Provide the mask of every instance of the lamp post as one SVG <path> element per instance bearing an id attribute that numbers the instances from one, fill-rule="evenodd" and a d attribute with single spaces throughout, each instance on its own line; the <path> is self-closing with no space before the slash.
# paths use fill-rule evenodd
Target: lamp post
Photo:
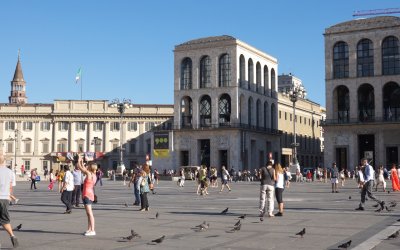
<path id="1" fill-rule="evenodd" d="M 120 156 L 119 163 L 120 166 L 124 165 L 123 163 L 123 159 L 122 140 L 122 123 L 123 115 L 125 112 L 125 110 L 131 108 L 133 105 L 130 99 L 124 99 L 121 101 L 117 98 L 116 97 L 111 103 L 110 107 L 117 108 L 118 111 L 120 115 L 119 128 L 120 132 L 119 149 Z"/>
<path id="2" fill-rule="evenodd" d="M 97 152 L 96 150 L 97 146 L 101 145 L 101 139 L 98 137 L 94 137 L 91 142 L 92 145 L 94 145 L 94 151 Z"/>
<path id="3" fill-rule="evenodd" d="M 296 140 L 296 103 L 300 97 L 304 99 L 306 97 L 307 93 L 303 86 L 299 85 L 296 85 L 293 81 L 290 87 L 290 88 L 286 89 L 284 93 L 285 96 L 289 97 L 290 101 L 292 102 L 293 110 L 293 144 L 292 142 L 293 149 L 293 153 L 292 166 L 297 168 L 296 169 L 300 168 L 299 167 L 299 163 L 297 157 L 297 148 L 299 145 Z"/>

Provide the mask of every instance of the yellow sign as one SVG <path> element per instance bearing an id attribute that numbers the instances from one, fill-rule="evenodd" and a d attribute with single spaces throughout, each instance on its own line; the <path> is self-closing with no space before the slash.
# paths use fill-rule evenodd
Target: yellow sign
<path id="1" fill-rule="evenodd" d="M 169 157 L 169 149 L 154 149 L 153 152 L 154 157 L 157 158 L 165 158 Z"/>

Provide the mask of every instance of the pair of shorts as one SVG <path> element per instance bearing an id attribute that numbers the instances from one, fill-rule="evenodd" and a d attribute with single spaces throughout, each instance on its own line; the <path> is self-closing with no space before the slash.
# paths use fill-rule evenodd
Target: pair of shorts
<path id="1" fill-rule="evenodd" d="M 10 201 L 5 199 L 1 199 L 0 202 L 0 223 L 1 225 L 10 224 L 10 217 L 8 211 L 9 203 Z"/>
<path id="2" fill-rule="evenodd" d="M 228 180 L 226 179 L 222 179 L 222 185 L 226 185 L 228 182 Z"/>
<path id="3" fill-rule="evenodd" d="M 283 203 L 283 193 L 284 189 L 282 188 L 275 188 L 275 194 L 277 202 L 278 203 Z"/>
<path id="4" fill-rule="evenodd" d="M 331 184 L 337 184 L 338 182 L 338 178 L 331 178 Z"/>
<path id="5" fill-rule="evenodd" d="M 87 197 L 84 197 L 83 200 L 83 204 L 86 205 L 92 205 L 93 203 L 94 202 Z"/>

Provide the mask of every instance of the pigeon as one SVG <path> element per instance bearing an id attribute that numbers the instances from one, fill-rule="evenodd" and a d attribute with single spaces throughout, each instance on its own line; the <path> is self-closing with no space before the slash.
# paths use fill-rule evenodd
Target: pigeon
<path id="1" fill-rule="evenodd" d="M 350 239 L 349 241 L 342 244 L 338 246 L 338 248 L 342 248 L 347 249 L 349 246 L 350 248 L 350 246 L 352 242 Z"/>
<path id="2" fill-rule="evenodd" d="M 205 220 L 203 223 L 195 227 L 197 228 L 201 231 L 209 228 L 209 223 L 205 223 L 207 222 Z"/>
<path id="3" fill-rule="evenodd" d="M 386 211 L 388 212 L 392 212 L 393 210 L 394 209 L 389 209 L 386 205 L 385 207 Z"/>
<path id="4" fill-rule="evenodd" d="M 225 215 L 226 214 L 227 214 L 229 208 L 227 207 L 226 209 L 221 212 L 221 214 Z"/>
<path id="5" fill-rule="evenodd" d="M 237 217 L 240 219 L 245 219 L 246 218 L 246 214 L 242 214 L 244 215 Z"/>
<path id="6" fill-rule="evenodd" d="M 351 198 L 353 197 L 349 196 L 349 200 L 351 200 Z"/>
<path id="7" fill-rule="evenodd" d="M 130 241 L 135 237 L 132 235 L 130 235 L 126 237 L 122 237 L 122 239 Z"/>
<path id="8" fill-rule="evenodd" d="M 380 208 L 376 210 L 374 211 L 376 212 L 380 212 L 384 209 Z"/>
<path id="9" fill-rule="evenodd" d="M 239 226 L 237 225 L 241 224 L 241 220 L 239 220 L 233 225 L 235 226 Z"/>
<path id="10" fill-rule="evenodd" d="M 372 206 L 376 208 L 381 204 L 378 203 L 374 205 Z"/>
<path id="11" fill-rule="evenodd" d="M 141 238 L 141 236 L 133 230 L 131 230 L 131 234 L 133 237 L 134 238 Z"/>
<path id="12" fill-rule="evenodd" d="M 194 227 L 198 228 L 202 227 L 202 226 L 207 224 L 206 220 L 205 222 L 204 220 L 203 223 L 196 226 Z"/>
<path id="13" fill-rule="evenodd" d="M 18 231 L 22 228 L 22 224 L 20 224 L 13 230 Z"/>
<path id="14" fill-rule="evenodd" d="M 158 211 L 155 216 L 156 219 L 158 219 L 159 215 Z"/>
<path id="15" fill-rule="evenodd" d="M 390 203 L 389 207 L 393 208 L 396 207 L 397 203 L 395 202 L 390 202 Z"/>
<path id="16" fill-rule="evenodd" d="M 398 219 L 397 222 L 400 222 L 400 219 Z"/>
<path id="17" fill-rule="evenodd" d="M 153 240 L 152 241 L 152 242 L 159 243 L 163 242 L 163 241 L 165 237 L 165 235 L 163 235 L 163 236 L 157 239 Z"/>
<path id="18" fill-rule="evenodd" d="M 399 236 L 399 232 L 400 230 L 397 231 L 391 235 L 389 236 L 388 236 L 387 240 L 394 239 L 398 237 Z"/>
<path id="19" fill-rule="evenodd" d="M 124 203 L 125 207 L 128 207 L 128 205 L 125 201 L 125 205 Z"/>
<path id="20" fill-rule="evenodd" d="M 236 226 L 234 226 L 234 228 L 229 232 L 233 232 L 238 231 L 241 229 L 241 224 L 240 224 Z"/>
<path id="21" fill-rule="evenodd" d="M 302 230 L 295 235 L 300 235 L 301 237 L 302 239 L 304 234 L 305 236 L 306 230 L 304 227 L 303 230 Z"/>
<path id="22" fill-rule="evenodd" d="M 390 191 L 387 191 L 388 194 L 390 194 Z"/>

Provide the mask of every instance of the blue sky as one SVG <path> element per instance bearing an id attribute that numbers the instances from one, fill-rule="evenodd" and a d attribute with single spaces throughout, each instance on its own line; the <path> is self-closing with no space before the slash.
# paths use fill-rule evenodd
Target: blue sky
<path id="1" fill-rule="evenodd" d="M 302 80 L 308 91 L 308 98 L 325 106 L 324 57 L 324 40 L 323 35 L 325 28 L 340 22 L 352 20 L 353 11 L 400 7 L 399 1 L 371 0 L 282 0 L 276 1 L 258 0 L 161 0 L 145 1 L 123 0 L 55 0 L 27 1 L 0 1 L 0 103 L 7 102 L 17 59 L 17 51 L 21 48 L 21 60 L 25 79 L 27 83 L 28 103 L 50 103 L 57 99 L 80 99 L 80 86 L 75 84 L 74 79 L 79 66 L 83 66 L 83 99 L 111 100 L 115 98 L 131 98 L 135 104 L 173 104 L 173 52 L 174 46 L 188 40 L 209 36 L 222 35 L 231 35 L 277 58 L 279 62 L 278 74 L 291 72 Z"/>

